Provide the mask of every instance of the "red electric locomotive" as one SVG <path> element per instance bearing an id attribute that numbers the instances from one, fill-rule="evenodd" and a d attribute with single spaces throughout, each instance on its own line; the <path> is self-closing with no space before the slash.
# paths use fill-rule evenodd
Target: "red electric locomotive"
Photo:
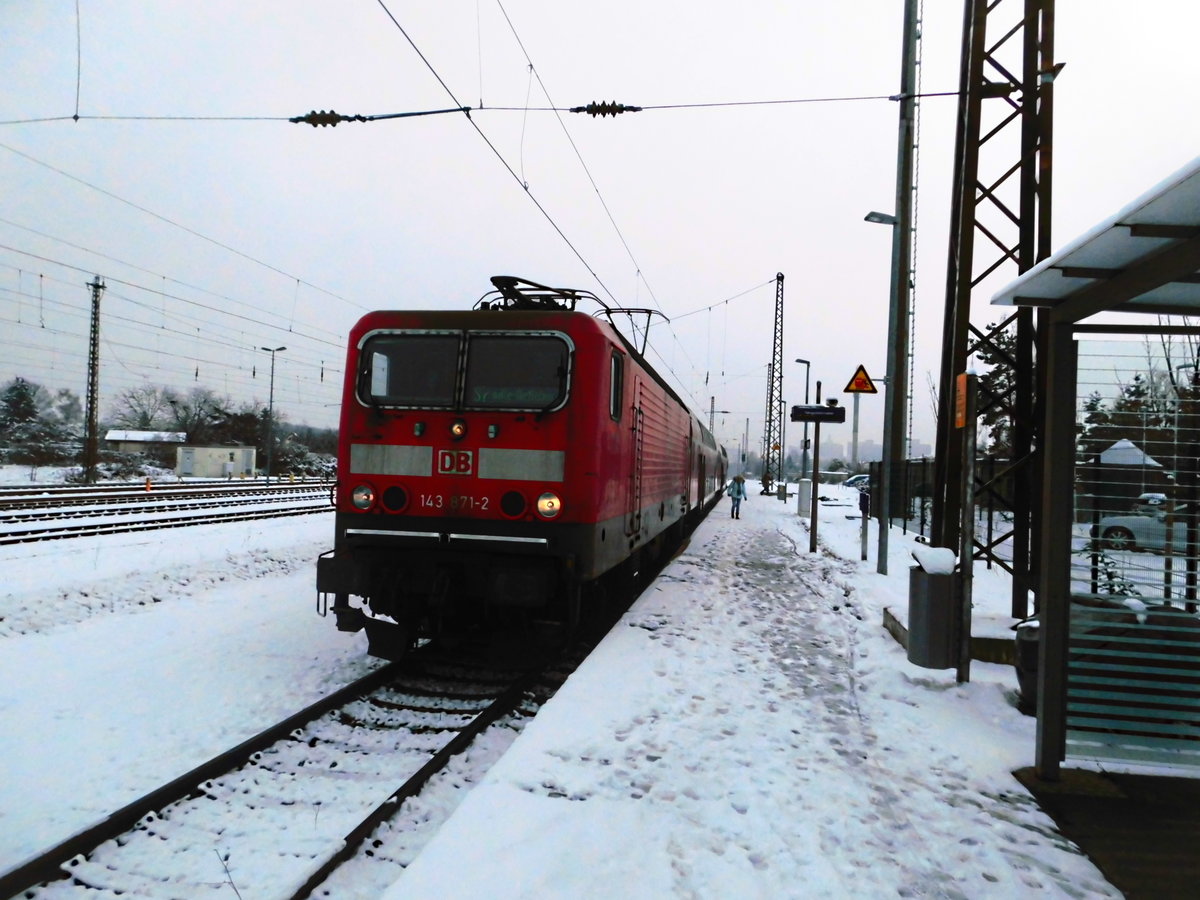
<path id="1" fill-rule="evenodd" d="M 720 497 L 728 461 L 709 431 L 611 323 L 613 309 L 603 309 L 608 321 L 574 310 L 577 299 L 599 300 L 587 292 L 550 288 L 507 276 L 496 276 L 491 291 L 470 311 L 375 311 L 361 318 L 350 334 L 340 425 L 335 546 L 317 561 L 317 591 L 332 598 L 339 630 L 367 629 L 371 654 L 394 659 L 416 640 L 447 630 L 523 620 L 574 625 L 587 610 L 591 588 L 604 573 L 636 570 L 642 558 L 680 541 Z"/>

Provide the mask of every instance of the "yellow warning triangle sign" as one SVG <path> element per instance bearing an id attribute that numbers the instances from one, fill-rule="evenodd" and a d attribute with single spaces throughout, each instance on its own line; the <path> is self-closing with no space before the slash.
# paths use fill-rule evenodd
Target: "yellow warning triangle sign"
<path id="1" fill-rule="evenodd" d="M 859 365 L 853 376 L 843 391 L 843 393 L 877 393 L 877 389 L 865 369 L 864 365 Z"/>

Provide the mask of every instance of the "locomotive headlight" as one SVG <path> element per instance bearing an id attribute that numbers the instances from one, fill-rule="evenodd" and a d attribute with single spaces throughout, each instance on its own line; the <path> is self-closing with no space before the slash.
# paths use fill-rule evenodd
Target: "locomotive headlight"
<path id="1" fill-rule="evenodd" d="M 351 502 L 355 508 L 362 510 L 366 510 L 375 504 L 376 496 L 376 492 L 372 486 L 365 484 L 360 484 L 353 488 L 351 495 Z"/>
<path id="2" fill-rule="evenodd" d="M 467 432 L 467 424 L 465 420 L 461 419 L 455 419 L 450 426 L 450 434 L 453 439 L 458 440 L 464 437 Z"/>
<path id="3" fill-rule="evenodd" d="M 545 492 L 539 496 L 536 507 L 538 514 L 547 519 L 552 519 L 558 516 L 561 511 L 561 502 L 559 497 L 555 494 L 551 492 Z"/>

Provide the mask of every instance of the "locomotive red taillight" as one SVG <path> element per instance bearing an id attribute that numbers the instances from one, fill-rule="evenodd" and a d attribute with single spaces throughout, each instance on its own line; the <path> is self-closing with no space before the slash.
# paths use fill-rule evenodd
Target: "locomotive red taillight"
<path id="1" fill-rule="evenodd" d="M 409 506 L 409 493 L 402 487 L 394 485 L 385 489 L 382 495 L 383 506 L 390 512 L 402 512 Z"/>
<path id="2" fill-rule="evenodd" d="M 527 502 L 525 496 L 518 491 L 513 490 L 505 493 L 501 499 L 501 509 L 504 515 L 510 518 L 515 519 L 523 516 L 527 508 Z"/>

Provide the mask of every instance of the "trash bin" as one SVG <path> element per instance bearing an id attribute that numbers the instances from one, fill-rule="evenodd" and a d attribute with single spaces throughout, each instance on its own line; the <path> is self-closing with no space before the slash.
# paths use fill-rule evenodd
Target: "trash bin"
<path id="1" fill-rule="evenodd" d="M 956 666 L 956 627 L 959 578 L 950 563 L 950 571 L 945 571 L 944 556 L 927 553 L 924 559 L 918 558 L 918 565 L 910 568 L 909 591 L 907 658 L 909 662 L 925 668 L 944 669 Z M 953 551 L 943 550 L 949 557 L 953 561 Z"/>
<path id="2" fill-rule="evenodd" d="M 1019 689 L 1018 710 L 1027 715 L 1036 715 L 1037 701 L 1038 659 L 1040 640 L 1040 623 L 1035 617 L 1021 622 L 1014 626 L 1015 636 L 1015 666 Z"/>
<path id="3" fill-rule="evenodd" d="M 802 479 L 798 482 L 797 497 L 797 512 L 798 516 L 806 518 L 810 516 L 811 510 L 811 501 L 812 481 L 809 479 Z"/>

